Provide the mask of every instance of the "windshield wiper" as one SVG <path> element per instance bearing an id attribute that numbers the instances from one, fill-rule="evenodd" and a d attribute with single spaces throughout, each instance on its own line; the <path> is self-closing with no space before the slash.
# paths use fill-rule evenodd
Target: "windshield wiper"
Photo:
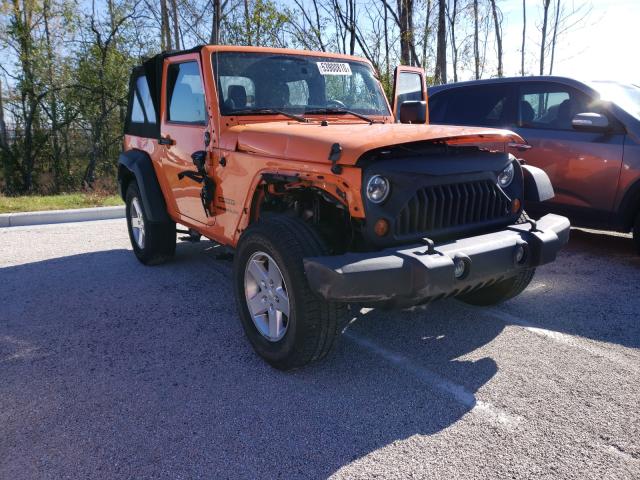
<path id="1" fill-rule="evenodd" d="M 268 108 L 258 108 L 256 109 L 246 109 L 234 110 L 229 114 L 233 115 L 254 114 L 279 114 L 295 120 L 299 122 L 306 123 L 310 121 L 303 116 L 276 109 Z"/>
<path id="2" fill-rule="evenodd" d="M 359 118 L 368 122 L 371 124 L 376 123 L 383 123 L 366 115 L 346 109 L 340 108 L 327 107 L 325 108 L 321 108 L 309 110 L 306 110 L 305 113 L 310 114 L 319 114 L 323 113 L 334 114 L 349 114 Z"/>

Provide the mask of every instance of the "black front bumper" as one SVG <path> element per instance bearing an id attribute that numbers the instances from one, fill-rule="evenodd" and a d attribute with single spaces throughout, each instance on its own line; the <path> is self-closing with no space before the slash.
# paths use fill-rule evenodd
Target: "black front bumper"
<path id="1" fill-rule="evenodd" d="M 535 230 L 530 224 L 517 224 L 511 225 L 498 232 L 474 236 L 436 245 L 430 252 L 427 246 L 419 244 L 369 253 L 348 253 L 344 255 L 308 258 L 304 259 L 305 270 L 311 288 L 327 300 L 361 304 L 370 306 L 383 305 L 411 306 L 438 298 L 465 293 L 471 290 L 515 275 L 521 269 L 534 267 L 551 262 L 555 259 L 558 251 L 568 242 L 570 226 L 568 218 L 550 214 L 538 219 Z M 453 262 L 457 259 L 464 261 L 467 267 L 463 278 L 455 278 Z M 519 264 L 516 260 L 516 251 L 520 245 L 525 250 L 525 257 Z"/>

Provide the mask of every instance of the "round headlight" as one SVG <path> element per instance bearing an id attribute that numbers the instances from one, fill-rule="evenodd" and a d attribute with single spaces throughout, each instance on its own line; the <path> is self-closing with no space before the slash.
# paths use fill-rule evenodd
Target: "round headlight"
<path id="1" fill-rule="evenodd" d="M 498 176 L 498 182 L 501 187 L 505 188 L 509 186 L 512 182 L 515 176 L 515 169 L 513 163 L 509 163 L 509 164 Z"/>
<path id="2" fill-rule="evenodd" d="M 378 204 L 384 201 L 387 197 L 390 191 L 390 184 L 388 180 L 384 177 L 379 175 L 373 175 L 369 180 L 367 184 L 366 194 L 368 199 L 372 202 Z"/>

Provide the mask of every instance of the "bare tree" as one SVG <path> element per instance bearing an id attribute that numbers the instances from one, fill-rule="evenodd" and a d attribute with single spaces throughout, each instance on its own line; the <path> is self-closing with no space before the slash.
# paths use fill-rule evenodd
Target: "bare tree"
<path id="1" fill-rule="evenodd" d="M 387 0 L 382 0 L 385 7 L 391 15 L 400 31 L 401 53 L 401 63 L 407 65 L 421 66 L 420 60 L 417 54 L 415 44 L 415 38 L 413 26 L 413 15 L 414 5 L 413 0 L 398 0 L 398 5 L 399 13 L 392 9 Z"/>
<path id="2" fill-rule="evenodd" d="M 426 10 L 423 35 L 422 50 L 422 56 L 421 61 L 422 65 L 426 68 L 427 60 L 427 48 L 431 31 L 431 17 L 433 6 L 432 0 L 427 0 L 426 6 Z"/>
<path id="3" fill-rule="evenodd" d="M 480 79 L 480 63 L 479 40 L 479 17 L 478 0 L 473 0 L 473 11 L 474 25 L 473 44 L 475 75 L 475 79 Z"/>
<path id="4" fill-rule="evenodd" d="M 560 0 L 556 0 L 555 17 L 553 33 L 551 45 L 551 54 L 549 70 L 549 74 L 551 75 L 553 71 L 555 52 L 556 43 L 558 30 L 558 26 L 560 15 L 561 10 L 560 9 Z"/>
<path id="5" fill-rule="evenodd" d="M 446 10 L 447 16 L 449 23 L 449 31 L 451 43 L 451 47 L 452 65 L 454 82 L 458 82 L 458 46 L 456 42 L 456 31 L 455 29 L 457 21 L 458 11 L 458 0 L 452 0 L 452 7 L 450 2 Z"/>
<path id="6" fill-rule="evenodd" d="M 543 20 L 541 32 L 540 62 L 539 74 L 542 75 L 544 74 L 544 70 L 545 58 L 547 39 L 547 30 L 548 16 L 551 0 L 543 0 Z"/>
<path id="7" fill-rule="evenodd" d="M 446 51 L 447 47 L 446 36 L 446 0 L 439 0 L 438 24 L 437 31 L 437 39 L 436 62 L 435 71 L 434 73 L 435 81 L 442 84 L 447 83 L 446 60 Z"/>
<path id="8" fill-rule="evenodd" d="M 7 150 L 8 146 L 7 130 L 4 115 L 3 95 L 2 86 L 2 79 L 0 76 L 0 150 Z"/>
<path id="9" fill-rule="evenodd" d="M 496 43 L 497 48 L 498 70 L 498 77 L 503 77 L 503 56 L 502 33 L 502 15 L 498 8 L 496 4 L 496 0 L 490 0 L 492 12 L 494 23 Z"/>
<path id="10" fill-rule="evenodd" d="M 169 22 L 169 17 L 167 4 L 167 0 L 160 0 L 161 24 L 161 50 L 173 50 L 172 43 L 171 34 Z"/>
<path id="11" fill-rule="evenodd" d="M 178 50 L 180 49 L 180 30 L 178 18 L 178 9 L 177 0 L 171 0 L 171 14 L 173 26 L 173 37 L 175 49 Z"/>
<path id="12" fill-rule="evenodd" d="M 523 25 L 522 36 L 521 59 L 521 75 L 524 76 L 525 74 L 525 52 L 526 30 L 526 0 L 523 0 Z"/>
<path id="13" fill-rule="evenodd" d="M 223 3 L 226 5 L 227 1 L 223 2 L 219 0 L 212 0 L 213 13 L 211 33 L 209 41 L 212 44 L 220 44 L 220 35 L 223 6 Z"/>

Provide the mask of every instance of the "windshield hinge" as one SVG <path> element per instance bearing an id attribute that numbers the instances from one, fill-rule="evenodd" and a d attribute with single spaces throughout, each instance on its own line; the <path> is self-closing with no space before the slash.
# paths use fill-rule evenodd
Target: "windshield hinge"
<path id="1" fill-rule="evenodd" d="M 331 148 L 328 159 L 332 162 L 331 172 L 335 174 L 339 174 L 342 173 L 342 168 L 339 164 L 338 166 L 337 163 L 341 157 L 342 151 L 342 146 L 338 143 L 334 143 Z"/>

